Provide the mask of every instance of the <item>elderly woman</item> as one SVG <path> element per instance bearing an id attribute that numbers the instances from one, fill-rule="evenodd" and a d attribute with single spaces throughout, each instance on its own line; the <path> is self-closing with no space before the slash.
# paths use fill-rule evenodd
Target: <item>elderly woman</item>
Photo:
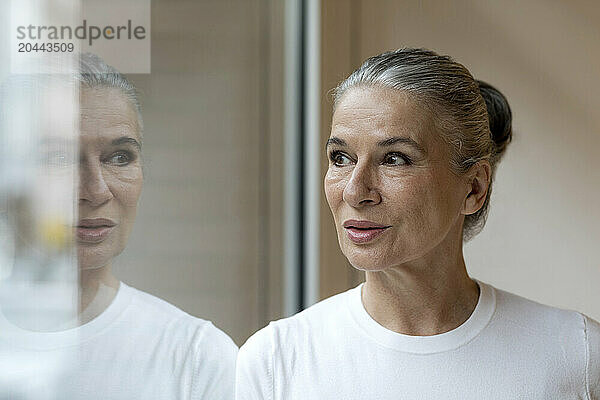
<path id="1" fill-rule="evenodd" d="M 44 332 L 34 332 L 17 324 L 7 315 L 2 319 L 3 327 L 18 333 L 10 351 L 35 359 L 41 354 L 56 354 L 55 359 L 67 359 L 73 364 L 65 366 L 41 398 L 80 399 L 232 399 L 237 348 L 230 338 L 207 321 L 193 317 L 160 299 L 132 288 L 116 278 L 111 269 L 113 259 L 124 250 L 132 229 L 143 183 L 142 158 L 142 121 L 135 89 L 124 76 L 95 56 L 87 54 L 81 57 L 79 80 L 80 90 L 79 184 L 78 217 L 74 230 L 79 268 L 80 308 L 78 318 L 59 327 L 50 327 Z M 48 148 L 44 157 L 53 166 L 69 163 L 69 157 L 59 143 L 56 149 Z M 11 392 L 4 391 L 0 383 L 0 397 L 13 398 Z M 34 382 L 40 376 L 31 376 L 28 380 Z"/>
<path id="2" fill-rule="evenodd" d="M 327 144 L 329 167 L 324 181 L 327 200 L 335 221 L 340 247 L 352 266 L 366 272 L 366 283 L 323 301 L 290 318 L 274 322 L 251 337 L 240 350 L 237 369 L 236 399 L 534 399 L 600 399 L 600 325 L 582 314 L 548 307 L 497 289 L 468 276 L 462 251 L 463 241 L 479 232 L 485 221 L 494 173 L 511 136 L 511 112 L 505 97 L 490 85 L 475 80 L 465 67 L 449 58 L 424 49 L 402 49 L 370 58 L 336 88 L 331 134 Z"/>

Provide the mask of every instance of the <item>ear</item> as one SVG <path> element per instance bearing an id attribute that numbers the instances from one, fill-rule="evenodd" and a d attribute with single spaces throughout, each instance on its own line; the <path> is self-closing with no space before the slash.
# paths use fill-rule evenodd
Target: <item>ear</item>
<path id="1" fill-rule="evenodd" d="M 480 210 L 484 203 L 487 195 L 491 180 L 491 166 L 488 160 L 481 160 L 474 164 L 469 170 L 466 175 L 467 179 L 467 187 L 468 193 L 465 199 L 462 212 L 466 215 L 473 214 Z"/>

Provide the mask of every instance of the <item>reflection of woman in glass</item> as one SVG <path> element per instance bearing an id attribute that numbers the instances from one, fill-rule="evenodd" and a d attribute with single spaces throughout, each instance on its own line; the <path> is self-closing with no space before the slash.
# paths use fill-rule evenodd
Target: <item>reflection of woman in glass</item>
<path id="1" fill-rule="evenodd" d="M 371 58 L 336 88 L 331 134 L 327 144 L 329 168 L 325 178 L 325 191 L 337 228 L 340 248 L 353 266 L 366 272 L 366 283 L 322 302 L 293 317 L 272 323 L 249 339 L 238 355 L 237 399 L 542 399 L 600 399 L 600 325 L 579 313 L 551 308 L 499 290 L 468 277 L 462 251 L 463 241 L 478 233 L 485 221 L 494 172 L 511 137 L 511 112 L 505 97 L 488 84 L 476 81 L 462 65 L 427 50 L 403 49 Z"/>
<path id="2" fill-rule="evenodd" d="M 81 59 L 80 85 L 79 190 L 79 214 L 75 229 L 80 283 L 80 311 L 78 321 L 69 329 L 50 332 L 21 332 L 20 339 L 35 344 L 36 350 L 59 353 L 75 347 L 77 351 L 76 363 L 57 381 L 59 397 L 66 399 L 228 399 L 233 397 L 234 368 L 237 349 L 231 339 L 207 321 L 196 318 L 157 298 L 128 286 L 113 276 L 111 269 L 112 261 L 125 247 L 135 219 L 136 210 L 143 183 L 141 150 L 142 146 L 142 121 L 134 87 L 117 71 L 95 56 L 83 55 Z M 48 155 L 58 164 L 63 157 L 51 150 Z"/>

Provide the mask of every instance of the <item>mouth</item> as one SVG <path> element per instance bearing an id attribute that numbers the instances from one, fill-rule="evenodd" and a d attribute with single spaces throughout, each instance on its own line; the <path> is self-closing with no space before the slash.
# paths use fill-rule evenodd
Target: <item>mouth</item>
<path id="1" fill-rule="evenodd" d="M 92 244 L 104 241 L 108 235 L 112 232 L 117 224 L 112 220 L 104 218 L 90 218 L 86 219 L 81 219 L 76 227 L 76 231 L 79 242 Z"/>
<path id="2" fill-rule="evenodd" d="M 384 233 L 384 232 L 392 226 L 379 224 L 371 221 L 361 220 L 348 220 L 343 223 L 343 226 L 347 233 L 348 238 L 355 244 L 362 244 L 370 242 Z"/>

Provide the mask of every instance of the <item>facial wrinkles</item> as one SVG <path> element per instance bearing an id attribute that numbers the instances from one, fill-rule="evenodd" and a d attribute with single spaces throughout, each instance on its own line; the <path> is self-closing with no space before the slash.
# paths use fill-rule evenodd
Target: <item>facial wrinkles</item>
<path id="1" fill-rule="evenodd" d="M 112 132 L 123 132 L 134 133 L 135 137 L 140 136 L 136 133 L 139 131 L 137 122 L 131 120 L 130 118 L 132 117 L 130 111 L 123 115 L 123 111 L 115 107 L 109 107 L 111 108 L 106 108 L 102 111 L 82 108 L 81 111 L 82 126 L 85 126 L 84 132 L 91 136 L 96 136 L 105 137 L 105 131 L 108 130 Z"/>
<path id="2" fill-rule="evenodd" d="M 80 218 L 109 218 L 117 222 L 114 234 L 98 245 L 87 245 L 79 247 L 80 266 L 85 269 L 94 269 L 105 265 L 124 248 L 132 228 L 143 181 L 141 166 L 141 154 L 135 145 L 130 143 L 115 144 L 112 142 L 123 137 L 134 139 L 141 142 L 137 127 L 137 116 L 130 101 L 116 89 L 84 89 L 82 93 L 80 149 L 81 167 L 81 179 L 86 181 L 81 182 Z M 126 163 L 113 163 L 110 159 L 118 153 L 134 156 Z M 100 204 L 101 200 L 107 200 Z"/>
<path id="3" fill-rule="evenodd" d="M 131 127 L 135 132 L 139 128 L 135 108 L 131 101 L 123 95 L 119 88 L 82 88 L 80 111 L 83 120 L 92 120 L 96 119 L 114 124 L 123 124 Z"/>
<path id="4" fill-rule="evenodd" d="M 80 158 L 87 168 L 100 170 L 105 179 L 110 180 L 122 181 L 129 184 L 139 178 L 140 161 L 139 152 L 133 145 L 112 145 L 112 141 L 121 137 L 130 137 L 139 141 L 139 135 L 134 128 L 135 124 L 131 120 L 127 121 L 127 116 L 132 117 L 136 115 L 131 112 L 123 114 L 124 110 L 112 109 L 111 113 L 97 112 L 94 106 L 100 100 L 91 98 L 92 107 L 82 107 L 82 125 L 80 141 Z M 132 153 L 136 157 L 129 165 L 110 165 L 109 158 L 120 150 Z M 132 107 L 125 104 L 128 108 Z"/>
<path id="5" fill-rule="evenodd" d="M 382 265 L 400 263 L 422 256 L 437 244 L 446 234 L 458 212 L 455 194 L 458 181 L 449 171 L 449 162 L 446 145 L 434 132 L 431 122 L 424 110 L 407 101 L 394 103 L 381 91 L 366 91 L 358 89 L 353 93 L 347 93 L 348 98 L 342 98 L 334 115 L 331 136 L 344 140 L 348 146 L 333 145 L 332 148 L 338 149 L 354 157 L 358 164 L 340 167 L 331 164 L 325 179 L 326 192 L 336 223 L 341 246 L 351 262 L 368 260 Z M 373 221 L 392 225 L 393 232 L 382 240 L 383 245 L 369 247 L 367 251 L 348 242 L 342 224 L 345 219 L 363 216 Z M 381 204 L 354 209 L 343 200 L 342 194 L 350 179 L 364 178 L 363 184 L 371 184 L 381 194 Z M 410 167 L 380 165 L 379 158 L 387 151 L 394 151 L 399 149 L 415 161 Z M 381 148 L 376 144 L 391 137 L 406 137 L 414 140 L 426 149 L 426 154 L 409 149 L 405 144 L 392 145 L 388 148 Z M 360 168 L 369 168 L 370 176 Z M 367 106 L 363 103 L 374 103 Z"/>
<path id="6" fill-rule="evenodd" d="M 107 164 L 104 158 L 111 155 L 111 153 L 117 151 L 115 147 L 110 145 L 106 146 L 100 143 L 90 143 L 88 144 L 82 144 L 82 178 L 89 179 L 102 180 L 114 197 L 120 201 L 127 205 L 135 205 L 138 201 L 135 199 L 137 190 L 134 190 L 139 182 L 141 177 L 141 167 L 139 164 L 139 157 L 129 165 L 121 166 Z M 100 181 L 95 184 L 101 184 Z"/>
<path id="7" fill-rule="evenodd" d="M 141 168 L 139 150 L 132 145 L 121 145 L 117 146 L 110 144 L 112 140 L 122 137 L 131 137 L 140 141 L 137 129 L 136 116 L 131 105 L 117 101 L 112 105 L 95 107 L 97 103 L 106 99 L 98 97 L 92 99 L 93 107 L 82 107 L 82 136 L 81 140 L 82 158 L 89 163 L 98 164 L 104 179 L 109 186 L 118 192 L 135 194 L 135 190 L 131 190 L 133 184 L 140 180 Z M 135 155 L 135 159 L 129 165 L 109 165 L 105 159 L 115 152 L 121 151 L 125 149 Z M 127 203 L 135 204 L 137 200 L 132 202 L 126 195 L 123 199 Z M 118 106 L 125 107 L 126 112 Z"/>
<path id="8" fill-rule="evenodd" d="M 351 88 L 342 98 L 334 113 L 335 122 L 353 128 L 359 128 L 361 123 L 368 130 L 378 131 L 385 130 L 395 134 L 390 136 L 397 136 L 399 132 L 409 137 L 411 133 L 427 132 L 429 123 L 429 119 L 424 109 L 411 101 L 406 93 L 379 87 Z M 358 98 L 360 103 L 356 104 Z"/>

